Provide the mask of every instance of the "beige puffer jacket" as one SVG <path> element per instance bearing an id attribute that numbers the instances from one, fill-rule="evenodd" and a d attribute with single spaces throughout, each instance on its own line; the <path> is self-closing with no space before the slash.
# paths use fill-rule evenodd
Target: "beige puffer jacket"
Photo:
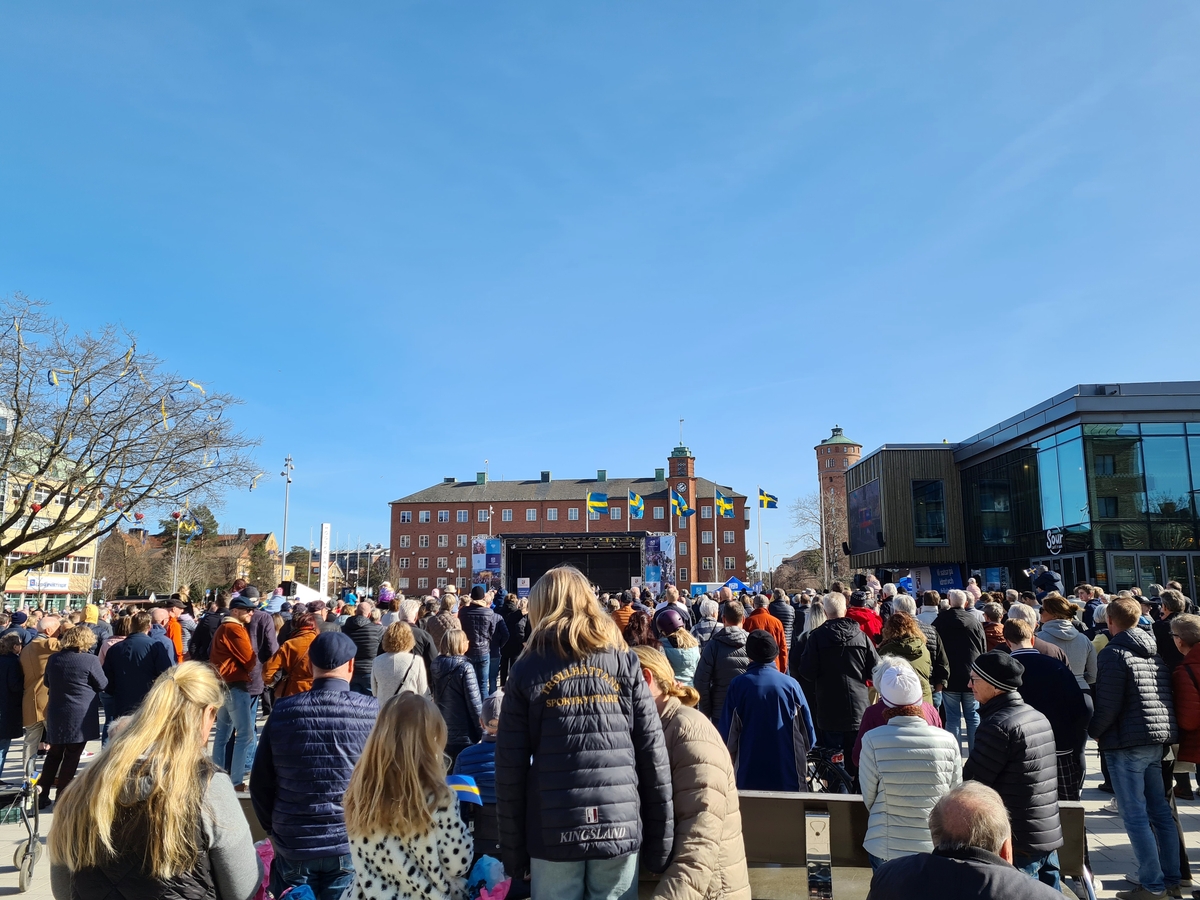
<path id="1" fill-rule="evenodd" d="M 652 896 L 658 900 L 750 900 L 751 896 L 742 834 L 739 802 L 734 772 L 728 751 L 712 723 L 701 712 L 683 706 L 677 698 L 671 697 L 666 702 L 661 718 L 672 777 L 675 829 L 672 860 Z"/>

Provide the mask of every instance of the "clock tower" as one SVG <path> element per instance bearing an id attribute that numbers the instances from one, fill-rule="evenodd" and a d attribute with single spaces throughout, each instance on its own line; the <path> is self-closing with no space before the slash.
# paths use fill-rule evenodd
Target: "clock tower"
<path id="1" fill-rule="evenodd" d="M 698 499 L 696 495 L 695 472 L 695 458 L 689 448 L 681 444 L 673 449 L 668 460 L 667 478 L 670 489 L 680 494 L 697 514 L 684 518 L 671 516 L 672 529 L 677 541 L 677 587 L 685 597 L 689 594 L 691 581 L 700 579 L 698 564 L 701 549 L 697 545 L 696 519 L 699 519 Z"/>

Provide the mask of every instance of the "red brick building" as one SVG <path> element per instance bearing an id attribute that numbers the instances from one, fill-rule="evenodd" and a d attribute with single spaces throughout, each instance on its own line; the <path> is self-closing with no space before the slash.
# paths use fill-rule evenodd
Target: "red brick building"
<path id="1" fill-rule="evenodd" d="M 547 570 L 561 563 L 575 564 L 606 591 L 630 588 L 631 579 L 644 577 L 645 538 L 649 535 L 675 535 L 677 583 L 681 590 L 689 589 L 692 582 L 722 582 L 733 576 L 745 578 L 745 530 L 750 526 L 745 495 L 695 475 L 695 458 L 687 447 L 674 448 L 665 467 L 655 469 L 653 478 L 609 478 L 605 469 L 588 479 L 555 479 L 545 470 L 537 480 L 491 481 L 481 472 L 472 483 L 451 479 L 391 502 L 391 555 L 397 590 L 416 594 L 454 582 L 461 590 L 472 583 L 479 553 L 486 538 L 499 553 L 499 578 L 505 590 L 516 592 L 519 579 L 528 578 L 531 584 Z M 687 518 L 672 517 L 670 490 L 678 491 L 697 513 Z M 587 515 L 587 493 L 608 494 L 608 513 Z M 714 504 L 715 490 L 734 503 L 733 518 L 721 517 Z M 629 491 L 643 497 L 643 518 L 630 518 Z"/>

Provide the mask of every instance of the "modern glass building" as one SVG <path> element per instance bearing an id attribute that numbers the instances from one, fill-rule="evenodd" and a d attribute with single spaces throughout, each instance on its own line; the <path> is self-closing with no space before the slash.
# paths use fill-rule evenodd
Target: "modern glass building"
<path id="1" fill-rule="evenodd" d="M 899 540 L 880 534 L 882 546 L 870 553 L 851 552 L 851 564 L 894 572 L 907 566 L 928 564 L 930 546 L 947 533 L 942 517 L 962 516 L 962 575 L 975 575 L 981 585 L 1026 587 L 1025 570 L 1041 562 L 1060 572 L 1067 590 L 1086 580 L 1110 591 L 1178 580 L 1194 598 L 1200 576 L 1200 548 L 1197 544 L 1197 493 L 1200 489 L 1200 382 L 1132 384 L 1079 385 L 958 444 L 883 446 L 876 454 L 899 453 L 905 459 L 918 450 L 952 452 L 962 509 L 940 502 L 951 494 L 943 484 L 931 484 L 926 472 L 908 473 L 876 464 L 875 471 L 893 484 L 882 484 L 879 495 L 911 508 L 912 527 L 903 527 L 900 509 L 880 510 L 880 519 Z M 846 477 L 852 496 L 870 472 L 855 473 L 875 455 L 869 453 Z"/>

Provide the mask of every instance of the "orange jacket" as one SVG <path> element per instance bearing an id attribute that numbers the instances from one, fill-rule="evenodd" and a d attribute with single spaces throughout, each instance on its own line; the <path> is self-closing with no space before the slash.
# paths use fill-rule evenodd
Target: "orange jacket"
<path id="1" fill-rule="evenodd" d="M 757 630 L 765 630 L 773 637 L 779 650 L 779 654 L 775 662 L 779 671 L 787 673 L 787 647 L 785 634 L 782 623 L 765 608 L 758 608 L 746 617 L 742 627 L 747 633 Z"/>
<path id="2" fill-rule="evenodd" d="M 217 670 L 220 677 L 227 684 L 249 683 L 256 658 L 246 627 L 235 619 L 227 618 L 219 626 L 213 638 L 210 662 Z"/>
<path id="3" fill-rule="evenodd" d="M 611 617 L 617 625 L 619 630 L 623 633 L 628 624 L 629 620 L 636 610 L 631 606 L 623 606 L 611 613 Z"/>
<path id="4" fill-rule="evenodd" d="M 166 623 L 165 628 L 166 635 L 174 644 L 176 656 L 175 662 L 179 663 L 184 661 L 184 652 L 182 632 L 182 626 L 176 618 L 169 618 Z"/>
<path id="5" fill-rule="evenodd" d="M 311 690 L 314 681 L 309 654 L 309 647 L 319 633 L 313 627 L 295 633 L 286 640 L 266 664 L 263 671 L 264 683 L 269 686 L 278 672 L 283 671 L 287 677 L 275 687 L 275 695 L 278 699 Z"/>

